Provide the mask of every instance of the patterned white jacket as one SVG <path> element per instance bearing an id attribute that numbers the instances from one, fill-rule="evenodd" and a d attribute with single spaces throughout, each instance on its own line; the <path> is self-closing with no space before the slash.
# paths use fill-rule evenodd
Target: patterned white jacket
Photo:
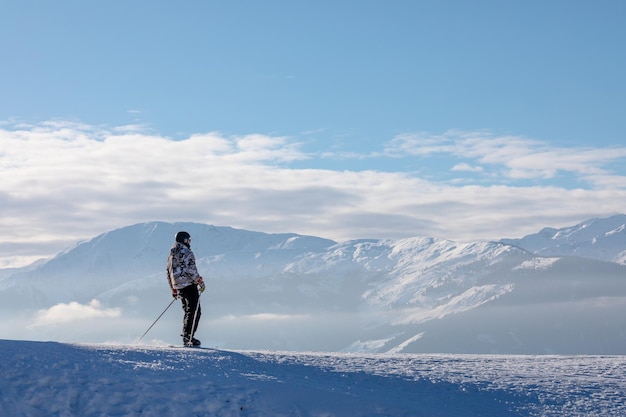
<path id="1" fill-rule="evenodd" d="M 171 288 L 179 290 L 193 284 L 197 284 L 199 279 L 201 278 L 197 270 L 195 257 L 191 249 L 182 243 L 176 242 L 171 248 L 167 264 L 167 271 L 168 281 Z"/>

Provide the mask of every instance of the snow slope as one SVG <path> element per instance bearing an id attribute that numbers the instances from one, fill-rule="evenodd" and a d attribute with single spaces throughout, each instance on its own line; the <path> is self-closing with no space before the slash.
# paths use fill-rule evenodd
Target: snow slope
<path id="1" fill-rule="evenodd" d="M 501 242 L 517 246 L 533 253 L 544 256 L 577 256 L 626 264 L 626 215 L 621 214 L 607 218 L 597 219 L 591 219 L 574 226 L 558 229 L 548 227 L 535 234 L 528 235 L 520 239 L 503 239 Z"/>
<path id="2" fill-rule="evenodd" d="M 493 417 L 538 416 L 548 417 L 589 416 L 616 417 L 626 415 L 626 356 L 392 355 L 340 354 L 232 351 L 141 346 L 65 344 L 61 343 L 0 340 L 0 417 L 99 416 L 149 416 L 153 417 L 240 416 L 362 416 Z"/>

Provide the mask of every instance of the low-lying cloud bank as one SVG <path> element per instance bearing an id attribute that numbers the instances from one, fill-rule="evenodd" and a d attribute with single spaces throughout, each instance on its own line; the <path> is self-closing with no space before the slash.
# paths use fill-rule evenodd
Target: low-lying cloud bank
<path id="1" fill-rule="evenodd" d="M 94 299 L 87 304 L 81 304 L 74 301 L 67 303 L 59 303 L 47 309 L 38 311 L 33 323 L 31 327 L 63 325 L 73 323 L 102 318 L 117 318 L 121 316 L 122 312 L 120 308 L 105 308 L 99 300 Z"/>

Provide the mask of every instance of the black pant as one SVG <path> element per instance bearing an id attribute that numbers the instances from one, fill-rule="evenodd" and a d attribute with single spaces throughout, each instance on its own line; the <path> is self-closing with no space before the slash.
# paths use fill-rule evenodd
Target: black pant
<path id="1" fill-rule="evenodd" d="M 201 308 L 199 304 L 199 292 L 196 285 L 192 284 L 178 291 L 182 300 L 182 306 L 184 311 L 183 328 L 183 333 L 182 335 L 185 340 L 190 340 L 194 335 L 197 329 L 201 313 Z M 195 322 L 193 321 L 195 316 Z"/>

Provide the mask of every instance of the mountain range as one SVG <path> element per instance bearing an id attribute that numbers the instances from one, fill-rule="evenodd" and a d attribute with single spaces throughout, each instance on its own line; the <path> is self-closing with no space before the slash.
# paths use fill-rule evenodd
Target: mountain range
<path id="1" fill-rule="evenodd" d="M 79 243 L 52 258 L 21 269 L 0 270 L 1 317 L 0 338 L 91 342 L 135 340 L 171 302 L 165 271 L 166 258 L 177 230 L 189 231 L 200 273 L 204 276 L 207 288 L 201 299 L 202 317 L 198 335 L 206 344 L 224 348 L 409 353 L 626 354 L 626 215 L 617 215 L 560 229 L 548 228 L 523 238 L 486 242 L 461 243 L 430 237 L 399 239 L 367 239 L 342 242 L 290 233 L 272 234 L 194 223 L 150 222 L 123 227 Z M 176 302 L 150 331 L 144 343 L 178 343 L 183 311 Z"/>

